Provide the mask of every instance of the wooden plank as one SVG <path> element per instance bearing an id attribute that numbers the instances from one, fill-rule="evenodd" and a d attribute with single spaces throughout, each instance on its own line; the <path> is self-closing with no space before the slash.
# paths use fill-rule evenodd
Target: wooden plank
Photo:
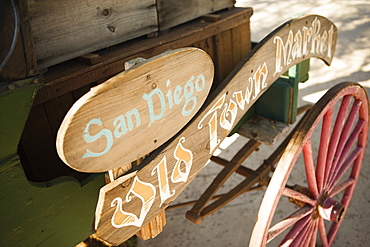
<path id="1" fill-rule="evenodd" d="M 84 95 L 89 92 L 90 89 L 94 86 L 96 85 L 93 84 L 89 84 L 77 89 L 72 92 L 74 100 L 75 101 L 76 101 L 82 97 Z M 61 122 L 60 123 L 61 125 Z"/>
<path id="2" fill-rule="evenodd" d="M 20 25 L 17 26 L 16 23 L 20 21 L 15 15 L 13 7 L 10 1 L 0 1 L 0 35 L 1 39 L 0 60 L 0 66 L 3 66 L 0 69 L 0 79 L 7 79 L 5 80 L 14 79 L 21 79 L 26 77 L 27 73 L 27 64 L 24 58 L 25 51 L 22 42 L 21 31 L 19 30 Z M 14 8 L 16 8 L 15 4 Z"/>
<path id="3" fill-rule="evenodd" d="M 281 122 L 275 121 L 259 116 L 254 116 L 240 127 L 237 133 L 247 138 L 255 140 L 262 143 L 266 145 L 273 145 L 279 141 L 283 137 L 287 135 L 290 129 L 288 124 Z"/>
<path id="4" fill-rule="evenodd" d="M 148 239 L 156 237 L 157 235 L 163 231 L 163 227 L 164 227 L 166 223 L 166 219 L 165 210 L 164 210 L 158 214 L 155 218 L 137 232 L 136 235 L 140 238 L 144 240 L 148 240 Z M 115 180 L 123 175 L 134 166 L 138 165 L 142 162 L 145 157 L 142 158 L 125 165 L 121 167 L 110 170 L 106 173 L 106 178 L 107 184 L 108 184 L 115 181 Z"/>
<path id="5" fill-rule="evenodd" d="M 39 85 L 35 84 L 36 79 L 31 78 L 21 81 L 17 81 L 13 84 L 1 85 L 0 102 L 0 161 L 2 163 L 11 157 L 15 156 L 17 152 L 19 142 L 31 108 L 34 97 L 38 89 Z M 12 85 L 16 90 L 8 90 Z"/>
<path id="6" fill-rule="evenodd" d="M 113 244 L 118 244 L 123 239 L 128 238 L 149 222 L 181 193 L 204 166 L 222 141 L 229 133 L 235 125 L 265 91 L 290 67 L 310 57 L 316 57 L 321 59 L 327 64 L 331 63 L 334 53 L 337 36 L 337 30 L 334 24 L 322 16 L 309 15 L 295 19 L 284 24 L 269 35 L 256 46 L 252 53 L 245 58 L 210 96 L 194 119 L 172 139 L 152 153 L 143 161 L 142 165 L 124 177 L 120 177 L 115 184 L 109 187 L 103 187 L 99 196 L 99 210 L 95 214 L 99 216 L 95 224 L 97 236 Z M 294 40 L 294 36 L 298 37 L 307 31 L 312 33 L 311 39 Z M 184 166 L 186 171 L 179 176 L 180 165 Z"/>
<path id="7" fill-rule="evenodd" d="M 237 65 L 251 50 L 250 34 L 249 21 L 243 24 L 215 35 L 214 39 L 215 43 L 215 70 L 217 71 L 216 76 L 216 82 L 215 86 L 220 84 L 226 77 Z"/>
<path id="8" fill-rule="evenodd" d="M 251 39 L 250 23 L 248 22 L 236 27 L 231 30 L 232 42 L 232 48 L 233 60 L 234 68 L 251 50 L 251 42 L 249 42 Z"/>
<path id="9" fill-rule="evenodd" d="M 67 93 L 43 104 L 46 114 L 48 118 L 48 124 L 49 124 L 53 140 L 56 140 L 57 134 L 60 124 L 63 120 L 68 111 L 75 101 L 71 92 Z M 63 163 L 59 161 L 57 164 L 51 163 L 48 165 L 51 169 L 55 166 L 59 166 L 63 169 L 57 169 L 61 172 L 57 175 L 55 177 L 67 176 L 68 175 L 74 176 L 80 178 L 85 178 L 85 176 L 81 176 L 74 171 L 74 170 L 69 167 L 62 165 Z M 42 150 L 37 150 L 40 159 L 44 160 L 44 164 L 49 158 L 49 156 L 44 154 L 46 153 Z M 52 146 L 53 152 L 55 155 L 56 151 L 55 146 Z M 33 141 L 37 142 L 42 140 L 33 139 Z M 37 172 L 42 173 L 39 169 Z M 42 139 L 39 136 L 38 139 Z"/>
<path id="10" fill-rule="evenodd" d="M 222 82 L 230 72 L 234 69 L 237 64 L 238 63 L 234 64 L 233 55 L 232 35 L 231 30 L 227 30 L 225 31 L 220 33 L 216 35 L 215 34 L 216 50 L 216 56 L 217 58 L 215 63 L 216 77 L 218 81 Z"/>
<path id="11" fill-rule="evenodd" d="M 37 67 L 37 63 L 36 58 L 34 43 L 32 39 L 32 34 L 30 20 L 29 12 L 27 2 L 29 0 L 19 0 L 19 3 L 18 1 L 20 16 L 23 18 L 20 18 L 21 24 L 21 30 L 23 42 L 24 50 L 25 48 L 25 53 L 24 57 L 27 64 L 27 75 L 30 76 L 34 76 L 40 74 L 40 72 Z"/>
<path id="12" fill-rule="evenodd" d="M 45 91 L 51 90 L 54 85 L 60 84 L 67 86 L 69 79 L 82 75 L 86 75 L 90 78 L 96 81 L 106 77 L 110 77 L 116 75 L 106 73 L 102 75 L 97 74 L 93 71 L 102 66 L 114 67 L 115 74 L 120 67 L 116 62 L 121 61 L 122 65 L 122 71 L 124 67 L 123 63 L 137 57 L 149 58 L 159 54 L 167 50 L 190 46 L 194 43 L 210 38 L 216 34 L 225 30 L 236 27 L 248 21 L 253 12 L 251 8 L 236 8 L 232 10 L 220 12 L 221 20 L 214 23 L 207 23 L 193 22 L 172 30 L 168 33 L 160 36 L 149 39 L 142 39 L 130 41 L 124 43 L 116 46 L 114 50 L 107 51 L 99 55 L 101 56 L 102 62 L 98 64 L 90 66 L 83 65 L 72 61 L 67 62 L 61 65 L 51 67 L 44 76 L 46 85 L 39 92 L 35 100 L 35 105 L 40 104 L 52 98 Z M 80 86 L 86 85 L 92 82 L 91 80 L 81 80 Z M 212 49 L 213 43 L 209 41 L 210 49 Z M 57 96 L 54 91 L 51 95 L 52 97 Z"/>
<path id="13" fill-rule="evenodd" d="M 203 16 L 202 15 L 202 19 L 207 22 L 215 22 L 219 20 L 220 20 L 221 16 L 216 14 L 208 14 Z"/>
<path id="14" fill-rule="evenodd" d="M 162 210 L 156 217 L 145 226 L 137 233 L 135 234 L 139 237 L 144 240 L 147 240 L 151 238 L 155 238 L 158 235 L 163 231 L 163 228 L 166 224 L 166 219 L 165 210 Z"/>
<path id="15" fill-rule="evenodd" d="M 103 176 L 95 177 L 91 177 L 89 182 L 82 186 L 73 178 L 63 177 L 47 183 L 30 183 L 25 176 L 21 165 L 19 159 L 15 159 L 15 164 L 6 165 L 0 173 L 0 193 L 2 196 L 2 202 L 0 208 L 2 215 L 0 219 L 1 228 L 0 237 L 3 246 L 74 246 L 80 241 L 91 235 L 91 226 L 99 190 L 104 184 Z"/>
<path id="16" fill-rule="evenodd" d="M 164 143 L 182 128 L 197 112 L 207 97 L 212 84 L 214 71 L 211 59 L 205 52 L 195 48 L 185 48 L 168 52 L 148 60 L 130 69 L 93 88 L 76 102 L 67 114 L 59 130 L 57 140 L 57 148 L 60 158 L 69 166 L 79 171 L 90 172 L 101 172 L 116 168 L 146 155 Z M 201 64 L 196 67 L 192 66 L 196 62 Z M 163 129 L 167 130 L 165 135 Z"/>
<path id="17" fill-rule="evenodd" d="M 175 26 L 186 22 L 207 14 L 215 12 L 226 8 L 233 7 L 236 1 L 232 0 L 220 0 L 216 1 L 210 0 L 190 0 L 186 1 L 166 0 L 157 0 L 158 10 L 159 30 L 165 30 Z"/>
<path id="18" fill-rule="evenodd" d="M 58 177 L 62 174 L 64 174 L 64 165 L 57 155 L 54 141 L 55 137 L 52 133 L 45 110 L 43 105 L 39 105 L 32 108 L 22 135 L 20 143 L 23 147 L 24 153 L 26 155 L 26 159 L 20 154 L 23 166 L 25 167 L 25 171 L 28 171 L 27 176 L 30 180 L 37 182 L 44 182 Z M 48 165 L 52 163 L 52 166 Z"/>
<path id="19" fill-rule="evenodd" d="M 61 62 L 131 39 L 138 37 L 157 30 L 157 25 L 156 0 L 136 0 L 103 2 L 98 0 L 92 0 L 87 3 L 83 1 L 71 2 L 73 1 L 43 0 L 39 1 L 27 0 L 28 5 L 33 42 L 39 70 Z"/>
<path id="20" fill-rule="evenodd" d="M 92 65 L 96 64 L 101 61 L 101 59 L 99 55 L 98 54 L 90 53 L 89 54 L 83 55 L 76 58 L 77 61 L 83 63 L 84 63 L 88 65 Z"/>
<path id="21" fill-rule="evenodd" d="M 48 122 L 50 126 L 51 132 L 52 133 L 54 137 L 53 139 L 55 139 L 57 135 L 57 132 L 60 126 L 60 124 L 64 118 L 70 108 L 73 104 L 74 102 L 73 98 L 72 93 L 68 93 L 59 97 L 44 103 L 45 112 L 48 118 Z"/>

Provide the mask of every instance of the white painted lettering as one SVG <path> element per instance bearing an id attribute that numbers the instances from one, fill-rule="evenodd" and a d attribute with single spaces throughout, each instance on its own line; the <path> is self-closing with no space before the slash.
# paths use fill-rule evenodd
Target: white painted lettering
<path id="1" fill-rule="evenodd" d="M 108 129 L 104 129 L 99 132 L 95 135 L 91 135 L 90 132 L 91 125 L 95 124 L 100 125 L 102 125 L 102 122 L 100 118 L 98 119 L 92 119 L 86 126 L 84 132 L 84 140 L 88 143 L 94 142 L 98 140 L 100 138 L 104 136 L 106 139 L 106 144 L 105 148 L 102 152 L 98 153 L 93 152 L 88 149 L 87 149 L 85 154 L 81 157 L 83 158 L 92 157 L 98 157 L 107 153 L 111 148 L 113 144 L 113 136 L 112 132 Z"/>

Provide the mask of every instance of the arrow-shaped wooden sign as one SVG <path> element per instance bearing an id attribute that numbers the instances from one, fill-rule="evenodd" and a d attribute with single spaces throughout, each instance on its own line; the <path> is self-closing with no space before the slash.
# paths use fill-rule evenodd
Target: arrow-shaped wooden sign
<path id="1" fill-rule="evenodd" d="M 208 160 L 224 138 L 253 104 L 271 85 L 276 79 L 292 66 L 312 57 L 321 58 L 326 64 L 330 64 L 334 53 L 337 35 L 337 30 L 334 24 L 324 17 L 313 15 L 296 18 L 284 24 L 270 34 L 254 48 L 252 52 L 247 56 L 209 97 L 205 104 L 188 124 L 170 140 L 153 152 L 136 171 L 119 178 L 101 189 L 96 214 L 95 224 L 96 236 L 112 244 L 118 245 L 133 235 L 170 204 L 186 187 L 206 164 Z M 203 72 L 204 67 L 202 61 L 192 60 L 192 67 L 200 70 L 193 74 L 195 81 L 202 80 L 198 75 L 204 75 L 206 82 L 209 78 L 208 73 Z M 79 131 L 83 130 L 91 136 L 95 135 L 84 124 L 80 126 Z M 100 148 L 94 149 L 95 153 L 104 151 L 108 142 L 104 141 Z M 92 170 L 103 170 L 107 168 L 99 168 L 100 163 L 88 165 L 96 168 Z M 179 75 L 186 63 L 176 65 Z M 167 130 L 158 125 L 159 130 L 167 137 Z M 137 138 L 150 141 L 146 137 L 138 134 Z M 73 168 L 74 158 L 67 160 Z M 89 125 L 103 125 L 96 121 Z M 178 112 L 179 117 L 172 115 L 175 120 L 182 117 Z M 77 167 L 86 167 L 83 162 Z M 184 83 L 190 78 L 183 78 Z M 115 158 L 113 162 L 120 162 Z M 197 87 L 194 83 L 194 92 Z M 72 134 L 69 138 L 75 138 Z M 109 160 L 103 164 L 109 164 Z"/>

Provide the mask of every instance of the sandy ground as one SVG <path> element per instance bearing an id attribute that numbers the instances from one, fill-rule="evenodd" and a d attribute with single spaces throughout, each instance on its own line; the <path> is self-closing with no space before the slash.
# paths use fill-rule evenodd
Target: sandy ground
<path id="1" fill-rule="evenodd" d="M 252 41 L 259 41 L 276 27 L 297 14 L 317 14 L 325 16 L 334 22 L 338 28 L 339 32 L 337 47 L 335 57 L 331 66 L 327 68 L 320 60 L 311 59 L 310 79 L 305 83 L 300 85 L 300 105 L 310 102 L 316 102 L 321 95 L 329 88 L 342 81 L 355 81 L 361 83 L 370 93 L 370 1 L 338 1 L 320 0 L 297 3 L 297 1 L 286 0 L 284 1 L 237 1 L 237 6 L 254 7 L 254 14 L 251 19 Z M 185 219 L 184 213 L 191 208 L 187 207 L 167 211 L 167 224 L 161 234 L 156 239 L 145 241 L 139 241 L 139 247 L 161 246 L 165 247 L 186 246 L 216 246 L 247 246 L 259 206 L 265 190 L 244 194 L 220 210 L 203 220 L 202 224 L 196 225 Z M 356 190 L 350 206 L 339 233 L 333 245 L 338 247 L 353 246 L 369 246 L 370 236 L 370 153 L 368 152 L 365 158 Z M 221 168 L 217 165 L 208 164 L 174 203 L 196 199 L 211 182 Z M 225 158 L 231 158 L 238 148 L 247 141 L 244 137 L 234 136 L 220 146 L 219 155 Z M 248 160 L 248 166 L 253 167 L 260 160 L 267 157 L 267 149 L 263 148 L 255 156 Z M 234 176 L 224 187 L 221 192 L 226 191 L 236 184 L 242 177 Z"/>

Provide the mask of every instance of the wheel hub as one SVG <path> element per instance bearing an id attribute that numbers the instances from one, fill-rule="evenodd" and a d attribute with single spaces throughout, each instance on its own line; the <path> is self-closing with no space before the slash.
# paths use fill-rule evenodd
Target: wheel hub
<path id="1" fill-rule="evenodd" d="M 341 219 L 343 215 L 345 207 L 341 204 L 335 200 L 327 196 L 323 196 L 323 198 L 322 198 L 317 206 L 317 212 L 318 216 L 326 220 L 338 223 Z"/>

